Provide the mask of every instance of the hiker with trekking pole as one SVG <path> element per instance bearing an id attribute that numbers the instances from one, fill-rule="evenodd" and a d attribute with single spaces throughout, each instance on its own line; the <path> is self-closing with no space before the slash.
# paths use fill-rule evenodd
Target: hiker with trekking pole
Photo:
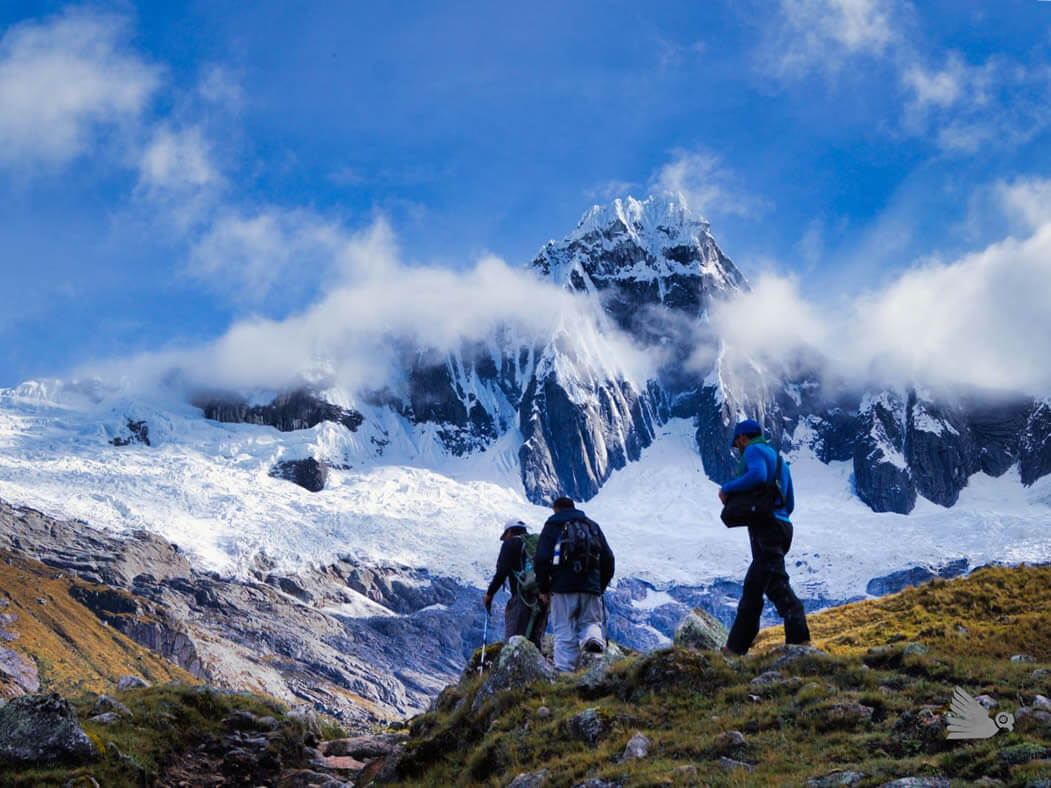
<path id="1" fill-rule="evenodd" d="M 526 524 L 520 520 L 511 520 L 504 525 L 500 539 L 502 543 L 494 576 L 483 599 L 487 617 L 491 612 L 492 599 L 499 590 L 507 581 L 511 596 L 505 607 L 505 643 L 514 635 L 521 635 L 530 640 L 540 649 L 548 618 L 548 607 L 540 598 L 533 564 L 538 538 L 538 534 L 529 534 Z"/>

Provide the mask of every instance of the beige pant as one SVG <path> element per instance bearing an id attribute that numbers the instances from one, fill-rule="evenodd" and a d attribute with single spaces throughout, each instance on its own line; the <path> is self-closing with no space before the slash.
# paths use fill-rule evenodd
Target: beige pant
<path id="1" fill-rule="evenodd" d="M 590 640 L 597 641 L 604 649 L 605 645 L 603 634 L 603 603 L 601 595 L 585 593 L 552 593 L 550 615 L 554 637 L 554 664 L 559 671 L 569 672 L 576 669 L 581 647 Z"/>

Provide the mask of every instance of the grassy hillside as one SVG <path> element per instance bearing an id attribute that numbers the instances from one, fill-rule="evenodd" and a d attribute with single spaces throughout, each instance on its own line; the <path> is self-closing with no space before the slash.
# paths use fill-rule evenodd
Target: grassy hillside
<path id="1" fill-rule="evenodd" d="M 1023 653 L 1045 661 L 1051 660 L 1051 567 L 1022 567 L 1013 568 L 990 568 L 978 570 L 967 577 L 950 581 L 939 579 L 917 588 L 910 588 L 896 594 L 826 610 L 809 618 L 814 645 L 833 654 L 859 654 L 874 645 L 919 640 L 933 649 L 977 651 L 989 657 L 1007 657 Z M 755 647 L 762 651 L 783 642 L 783 629 L 771 628 L 760 633 Z"/>
<path id="2" fill-rule="evenodd" d="M 482 680 L 476 676 L 445 692 L 437 710 L 417 718 L 412 726 L 414 736 L 401 767 L 402 778 L 410 785 L 507 785 L 517 774 L 548 770 L 546 785 L 575 785 L 592 776 L 624 785 L 798 785 L 840 769 L 862 774 L 859 785 L 874 786 L 903 776 L 942 776 L 962 784 L 987 776 L 1016 786 L 1051 777 L 1051 724 L 1031 715 L 988 740 L 949 741 L 943 718 L 957 685 L 975 696 L 987 694 L 1000 703 L 999 710 L 1014 713 L 1038 694 L 1051 695 L 1049 636 L 1051 632 L 1051 569 L 986 569 L 969 578 L 908 590 L 887 599 L 846 606 L 812 617 L 816 642 L 835 654 L 805 656 L 778 668 L 776 650 L 729 661 L 717 654 L 671 649 L 617 662 L 599 688 L 589 691 L 568 678 L 495 697 L 472 714 L 471 706 Z M 621 762 L 627 741 L 639 731 L 652 742 L 647 757 Z M 592 742 L 581 735 L 579 717 L 586 710 L 602 731 Z M 784 636 L 776 631 L 763 634 L 762 646 L 768 649 Z M 1037 658 L 1036 662 L 1013 662 L 1008 657 L 1021 652 Z M 756 679 L 774 668 L 779 675 Z"/>
<path id="3" fill-rule="evenodd" d="M 8 601 L 2 612 L 18 617 L 3 629 L 17 634 L 17 638 L 1 645 L 32 658 L 36 663 L 42 690 L 52 690 L 71 697 L 86 691 L 106 693 L 114 691 L 116 679 L 124 675 L 133 674 L 154 682 L 180 681 L 188 683 L 199 683 L 191 674 L 141 646 L 102 622 L 69 592 L 74 588 L 88 591 L 99 589 L 112 593 L 122 593 L 94 586 L 58 569 L 0 550 L 0 598 Z M 5 694 L 4 680 L 0 676 L 0 698 Z"/>

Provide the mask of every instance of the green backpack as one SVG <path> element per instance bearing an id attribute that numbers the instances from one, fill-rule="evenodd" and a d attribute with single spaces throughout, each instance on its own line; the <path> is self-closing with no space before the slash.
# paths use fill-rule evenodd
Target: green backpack
<path id="1" fill-rule="evenodd" d="M 534 565 L 536 551 L 539 538 L 539 534 L 526 534 L 521 536 L 523 553 L 522 570 L 512 571 L 518 586 L 518 594 L 529 607 L 535 605 L 539 591 Z"/>

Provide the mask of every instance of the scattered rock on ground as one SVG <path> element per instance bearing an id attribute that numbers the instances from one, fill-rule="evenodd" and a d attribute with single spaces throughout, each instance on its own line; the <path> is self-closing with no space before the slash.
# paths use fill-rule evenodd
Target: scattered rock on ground
<path id="1" fill-rule="evenodd" d="M 594 696 L 602 693 L 607 681 L 612 666 L 626 657 L 623 652 L 615 643 L 609 643 L 604 653 L 598 656 L 577 682 L 578 687 L 584 697 Z"/>
<path id="2" fill-rule="evenodd" d="M 1031 704 L 1032 708 L 1045 709 L 1051 709 L 1051 699 L 1048 698 L 1042 695 L 1036 695 Z"/>
<path id="3" fill-rule="evenodd" d="M 751 680 L 750 684 L 756 686 L 763 686 L 781 683 L 785 681 L 785 677 L 781 672 L 774 670 L 768 670 Z"/>
<path id="4" fill-rule="evenodd" d="M 494 667 L 490 671 L 476 695 L 471 711 L 477 711 L 485 702 L 498 693 L 510 689 L 519 689 L 539 681 L 553 682 L 557 676 L 557 671 L 540 653 L 529 640 L 521 636 L 514 636 L 503 647 Z"/>
<path id="5" fill-rule="evenodd" d="M 328 741 L 321 744 L 318 749 L 326 756 L 348 756 L 360 760 L 366 760 L 384 757 L 390 754 L 401 744 L 409 739 L 405 734 L 375 734 Z"/>
<path id="6" fill-rule="evenodd" d="M 549 772 L 546 769 L 531 773 L 523 773 L 516 776 L 509 785 L 508 788 L 541 788 L 547 784 Z"/>
<path id="7" fill-rule="evenodd" d="M 132 718 L 133 715 L 129 708 L 120 702 L 106 695 L 100 695 L 93 706 L 91 712 L 91 716 L 112 712 L 121 716 Z"/>
<path id="8" fill-rule="evenodd" d="M 1025 742 L 1020 744 L 1014 745 L 1001 749 L 998 754 L 998 759 L 1007 764 L 1020 764 L 1047 757 L 1051 752 L 1048 748 L 1042 746 L 1031 742 Z"/>
<path id="9" fill-rule="evenodd" d="M 751 764 L 737 760 L 724 756 L 719 758 L 718 763 L 722 768 L 730 770 L 742 768 L 750 772 L 755 770 L 755 766 Z"/>
<path id="10" fill-rule="evenodd" d="M 721 752 L 731 752 L 739 749 L 745 746 L 746 741 L 744 736 L 740 731 L 732 730 L 723 733 L 716 737 L 715 742 L 716 748 Z"/>
<path id="11" fill-rule="evenodd" d="M 829 657 L 828 653 L 814 647 L 794 644 L 787 644 L 772 650 L 771 654 L 778 656 L 770 666 L 769 670 L 779 670 L 805 659 L 816 657 Z"/>
<path id="12" fill-rule="evenodd" d="M 302 724 L 304 733 L 304 742 L 309 746 L 316 746 L 322 740 L 322 727 L 321 718 L 311 706 L 302 705 L 294 708 L 288 712 L 287 716 L 291 719 L 297 720 Z"/>
<path id="13" fill-rule="evenodd" d="M 910 776 L 881 784 L 878 788 L 950 788 L 950 780 L 943 778 L 921 777 Z"/>
<path id="14" fill-rule="evenodd" d="M 121 676 L 117 683 L 117 688 L 120 690 L 125 691 L 130 689 L 148 687 L 151 685 L 140 677 L 131 675 Z"/>
<path id="15" fill-rule="evenodd" d="M 0 766 L 75 764 L 87 763 L 98 759 L 99 753 L 79 724 L 72 706 L 56 693 L 21 696 L 0 707 Z"/>
<path id="16" fill-rule="evenodd" d="M 90 721 L 95 723 L 109 726 L 110 725 L 114 725 L 121 721 L 121 717 L 117 714 L 113 712 L 105 712 L 88 718 Z"/>
<path id="17" fill-rule="evenodd" d="M 608 732 L 609 726 L 606 719 L 607 715 L 597 708 L 589 708 L 568 720 L 566 726 L 571 737 L 593 745 Z"/>
<path id="18" fill-rule="evenodd" d="M 848 770 L 840 770 L 818 777 L 813 777 L 807 780 L 807 788 L 833 788 L 836 786 L 852 786 L 864 779 L 864 774 L 856 771 Z"/>
<path id="19" fill-rule="evenodd" d="M 645 735 L 640 732 L 636 732 L 628 741 L 621 759 L 623 761 L 635 760 L 645 758 L 648 754 L 651 742 Z"/>
<path id="20" fill-rule="evenodd" d="M 923 643 L 914 642 L 906 644 L 903 650 L 903 654 L 908 656 L 915 655 L 924 655 L 929 653 L 929 648 Z"/>
<path id="21" fill-rule="evenodd" d="M 1033 657 L 1029 655 L 1018 654 L 1010 657 L 1010 661 L 1016 663 L 1027 663 L 1035 661 Z"/>
<path id="22" fill-rule="evenodd" d="M 681 647 L 700 651 L 720 649 L 726 642 L 728 632 L 726 628 L 718 619 L 701 609 L 696 609 L 679 621 L 674 631 L 674 645 Z"/>
<path id="23" fill-rule="evenodd" d="M 975 700 L 985 709 L 989 710 L 997 708 L 1000 704 L 996 700 L 987 694 L 983 694 L 975 697 Z"/>

